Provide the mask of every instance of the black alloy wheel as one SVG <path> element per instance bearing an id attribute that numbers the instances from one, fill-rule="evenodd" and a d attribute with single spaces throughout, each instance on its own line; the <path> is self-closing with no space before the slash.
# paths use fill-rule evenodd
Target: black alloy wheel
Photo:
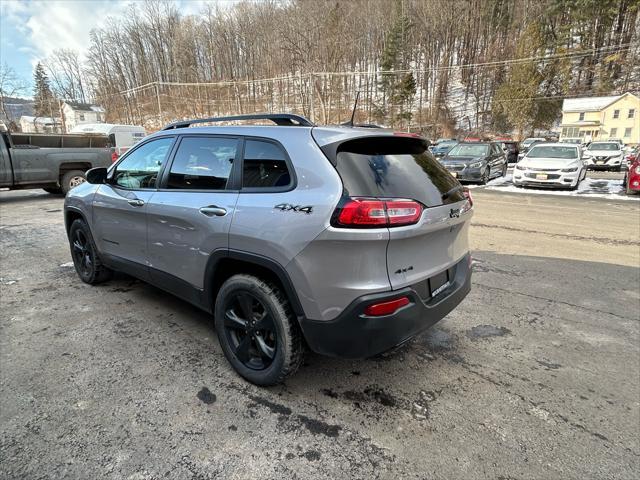
<path id="1" fill-rule="evenodd" d="M 83 219 L 77 219 L 73 221 L 69 230 L 69 241 L 71 254 L 76 271 L 82 281 L 89 284 L 95 284 L 100 283 L 111 278 L 113 272 L 108 268 L 103 265 L 95 245 L 89 228 Z"/>
<path id="2" fill-rule="evenodd" d="M 487 166 L 484 173 L 482 174 L 480 182 L 482 185 L 486 185 L 490 179 L 490 167 Z"/>
<path id="3" fill-rule="evenodd" d="M 74 264 L 78 272 L 82 278 L 86 278 L 91 277 L 94 271 L 94 255 L 89 241 L 85 233 L 82 229 L 75 229 L 72 241 L 72 248 Z"/>
<path id="4" fill-rule="evenodd" d="M 224 309 L 224 333 L 228 342 L 238 360 L 246 367 L 253 370 L 263 370 L 269 367 L 274 359 L 277 348 L 277 333 L 272 316 L 260 300 L 248 291 L 238 291 L 227 299 Z"/>

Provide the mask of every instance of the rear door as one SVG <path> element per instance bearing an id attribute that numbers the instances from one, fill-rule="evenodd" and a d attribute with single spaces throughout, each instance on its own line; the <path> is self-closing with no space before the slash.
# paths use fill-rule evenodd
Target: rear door
<path id="1" fill-rule="evenodd" d="M 467 203 L 460 184 L 427 152 L 423 142 L 418 139 L 383 137 L 367 137 L 365 141 L 347 141 L 337 149 L 336 167 L 343 181 L 346 194 L 352 197 L 394 198 L 416 200 L 424 206 L 424 211 L 416 224 L 389 228 L 390 235 L 387 250 L 387 269 L 392 288 L 396 289 L 411 285 L 443 272 L 462 259 L 468 252 L 468 227 L 471 211 L 463 208 Z"/>
<path id="2" fill-rule="evenodd" d="M 207 261 L 212 252 L 221 249 L 227 250 L 229 243 L 229 230 L 238 198 L 238 182 L 235 175 L 240 142 L 238 138 L 230 136 L 202 135 L 184 135 L 177 146 L 173 160 L 164 173 L 160 189 L 153 196 L 148 206 L 148 258 L 151 277 L 158 282 L 178 280 L 202 290 Z"/>

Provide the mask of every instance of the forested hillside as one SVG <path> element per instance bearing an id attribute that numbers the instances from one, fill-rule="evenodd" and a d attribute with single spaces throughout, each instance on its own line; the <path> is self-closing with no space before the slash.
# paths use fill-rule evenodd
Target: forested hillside
<path id="1" fill-rule="evenodd" d="M 441 133 L 456 129 L 509 131 L 548 127 L 558 116 L 562 98 L 640 90 L 640 26 L 637 0 L 314 0 L 280 1 L 271 0 L 207 6 L 199 15 L 183 16 L 174 3 L 150 1 L 135 4 L 124 20 L 108 20 L 103 28 L 92 32 L 88 57 L 81 61 L 74 52 L 60 51 L 46 62 L 56 95 L 77 100 L 92 98 L 107 108 L 108 120 L 145 124 L 151 128 L 181 117 L 262 111 L 291 111 L 305 114 L 321 124 L 347 120 L 357 91 L 362 93 L 357 120 Z"/>

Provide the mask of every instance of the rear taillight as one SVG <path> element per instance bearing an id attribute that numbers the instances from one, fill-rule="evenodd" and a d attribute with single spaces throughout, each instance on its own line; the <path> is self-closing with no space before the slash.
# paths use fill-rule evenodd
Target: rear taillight
<path id="1" fill-rule="evenodd" d="M 113 164 L 114 163 L 118 160 L 119 156 L 117 152 L 112 152 L 111 156 L 111 160 Z"/>
<path id="2" fill-rule="evenodd" d="M 360 228 L 392 227 L 415 224 L 420 219 L 423 208 L 422 204 L 413 200 L 403 199 L 381 199 L 359 198 L 345 198 L 337 208 L 333 218 L 332 224 L 337 227 Z"/>
<path id="3" fill-rule="evenodd" d="M 382 316 L 394 314 L 398 310 L 404 306 L 409 305 L 410 301 L 408 297 L 402 297 L 394 300 L 373 304 L 366 307 L 364 311 L 365 315 L 370 316 Z"/>

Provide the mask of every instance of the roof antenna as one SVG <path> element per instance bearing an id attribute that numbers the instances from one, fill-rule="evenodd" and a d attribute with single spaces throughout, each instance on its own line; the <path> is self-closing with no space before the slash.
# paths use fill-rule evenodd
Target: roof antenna
<path id="1" fill-rule="evenodd" d="M 354 120 L 357 106 L 359 98 L 360 92 L 361 91 L 357 91 L 357 92 L 353 108 L 351 117 L 349 121 L 344 123 L 343 125 L 351 127 L 355 126 L 354 125 Z"/>

